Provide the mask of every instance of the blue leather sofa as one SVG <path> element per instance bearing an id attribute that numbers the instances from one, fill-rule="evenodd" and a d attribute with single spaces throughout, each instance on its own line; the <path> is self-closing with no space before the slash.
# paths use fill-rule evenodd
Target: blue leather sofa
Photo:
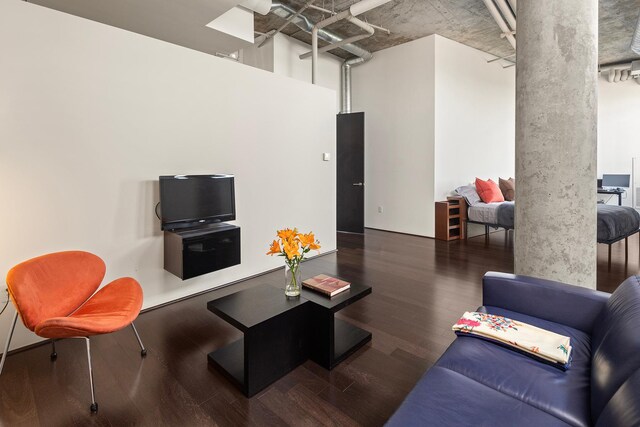
<path id="1" fill-rule="evenodd" d="M 399 426 L 587 426 L 594 425 L 599 427 L 640 426 L 640 277 L 630 277 L 612 294 L 605 293 L 551 281 L 499 273 L 487 273 L 483 280 L 483 311 L 515 319 L 571 337 L 573 359 L 571 367 L 565 372 L 489 342 L 469 337 L 458 337 L 436 363 L 420 380 L 387 424 L 392 427 Z"/>

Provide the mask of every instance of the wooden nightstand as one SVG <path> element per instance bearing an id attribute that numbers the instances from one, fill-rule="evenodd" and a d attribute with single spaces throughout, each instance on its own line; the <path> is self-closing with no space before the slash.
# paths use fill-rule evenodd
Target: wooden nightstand
<path id="1" fill-rule="evenodd" d="M 436 239 L 448 241 L 460 239 L 465 239 L 466 204 L 463 198 L 458 196 L 447 197 L 447 201 L 440 201 L 435 203 L 435 220 L 436 224 L 435 235 Z"/>

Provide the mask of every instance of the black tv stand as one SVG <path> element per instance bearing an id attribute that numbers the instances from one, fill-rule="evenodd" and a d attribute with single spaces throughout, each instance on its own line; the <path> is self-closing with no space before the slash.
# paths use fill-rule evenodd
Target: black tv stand
<path id="1" fill-rule="evenodd" d="M 240 251 L 240 227 L 226 223 L 216 223 L 188 228 L 164 231 L 164 269 L 184 280 L 239 264 L 241 260 Z"/>

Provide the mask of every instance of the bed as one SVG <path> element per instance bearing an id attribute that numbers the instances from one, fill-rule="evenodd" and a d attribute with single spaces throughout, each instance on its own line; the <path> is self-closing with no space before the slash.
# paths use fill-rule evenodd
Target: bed
<path id="1" fill-rule="evenodd" d="M 611 244 L 625 239 L 625 263 L 628 259 L 628 237 L 640 232 L 640 215 L 633 207 L 597 204 L 597 243 L 608 244 L 608 266 L 611 267 Z M 514 217 L 515 207 L 514 202 L 501 202 L 488 204 L 481 202 L 477 202 L 471 207 L 464 198 L 462 199 L 467 206 L 467 220 L 465 224 L 465 236 L 469 235 L 466 229 L 468 223 L 480 224 L 485 226 L 485 235 L 488 236 L 489 228 L 503 228 L 507 230 L 514 229 Z"/>

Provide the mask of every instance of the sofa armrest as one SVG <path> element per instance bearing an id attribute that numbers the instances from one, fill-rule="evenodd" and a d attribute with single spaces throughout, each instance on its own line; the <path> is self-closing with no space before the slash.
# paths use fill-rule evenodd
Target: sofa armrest
<path id="1" fill-rule="evenodd" d="M 594 290 L 553 281 L 524 276 L 493 272 L 487 272 L 483 278 L 483 306 L 494 306 L 565 325 L 590 333 L 598 316 L 605 306 L 610 294 Z"/>

